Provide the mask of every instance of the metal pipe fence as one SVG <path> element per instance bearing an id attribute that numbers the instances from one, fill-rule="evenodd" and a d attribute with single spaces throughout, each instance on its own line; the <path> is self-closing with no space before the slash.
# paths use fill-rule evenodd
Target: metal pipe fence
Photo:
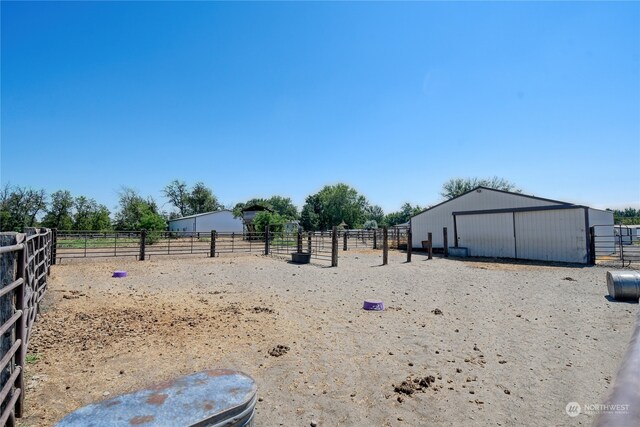
<path id="1" fill-rule="evenodd" d="M 39 305 L 47 289 L 53 250 L 53 232 L 48 229 L 27 228 L 26 233 L 0 233 L 0 385 L 0 425 L 15 426 L 15 418 L 22 417 L 24 398 L 24 370 L 27 351 L 33 325 L 39 311 Z"/>

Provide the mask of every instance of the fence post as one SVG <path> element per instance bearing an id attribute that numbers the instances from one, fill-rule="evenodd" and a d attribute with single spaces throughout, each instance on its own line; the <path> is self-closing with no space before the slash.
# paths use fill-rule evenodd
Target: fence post
<path id="1" fill-rule="evenodd" d="M 388 252 L 389 248 L 388 241 L 388 228 L 385 226 L 383 229 L 383 265 L 387 265 L 388 263 Z"/>
<path id="2" fill-rule="evenodd" d="M 395 231 L 396 233 L 396 249 L 400 250 L 400 229 L 396 227 Z"/>
<path id="3" fill-rule="evenodd" d="M 15 250 L 7 253 L 0 254 L 0 289 L 11 284 L 16 278 Z M 9 292 L 0 298 L 0 325 L 2 325 L 10 319 L 14 314 L 14 306 L 13 302 L 15 290 Z M 15 336 L 11 327 L 7 332 L 0 336 L 0 354 L 5 356 L 14 344 Z M 11 360 L 0 373 L 0 388 L 4 386 L 8 381 L 15 368 L 12 362 L 16 359 L 11 357 Z M 5 246 L 9 246 L 17 244 L 17 233 L 11 232 L 0 233 L 0 247 Z M 0 411 L 4 411 L 9 399 L 4 400 L 6 401 L 1 402 Z M 24 285 L 17 289 L 24 290 Z M 22 322 L 22 318 L 17 321 Z"/>
<path id="4" fill-rule="evenodd" d="M 412 233 L 411 228 L 409 228 L 407 234 L 407 262 L 411 262 L 412 254 Z"/>
<path id="5" fill-rule="evenodd" d="M 144 261 L 145 259 L 146 239 L 146 230 L 142 230 L 140 236 L 140 246 L 139 261 Z"/>
<path id="6" fill-rule="evenodd" d="M 216 232 L 217 231 L 213 230 L 211 232 L 210 253 L 210 257 L 215 257 L 216 245 Z"/>
<path id="7" fill-rule="evenodd" d="M 589 250 L 590 248 L 589 257 L 589 263 L 590 265 L 594 265 L 596 264 L 595 237 L 595 228 L 593 225 L 591 228 L 590 226 L 590 231 L 589 235 L 590 239 Z"/>
<path id="8" fill-rule="evenodd" d="M 447 227 L 444 227 L 443 230 L 443 237 L 444 253 L 444 257 L 448 257 L 448 240 Z"/>
<path id="9" fill-rule="evenodd" d="M 55 228 L 51 230 L 52 234 L 51 251 L 51 264 L 54 265 L 56 264 L 57 250 L 57 229 Z"/>
<path id="10" fill-rule="evenodd" d="M 312 236 L 311 232 L 308 232 L 307 236 L 307 240 L 308 252 L 310 255 L 312 252 Z"/>
<path id="11" fill-rule="evenodd" d="M 373 232 L 373 248 L 374 250 L 377 249 L 377 229 L 374 229 Z"/>
<path id="12" fill-rule="evenodd" d="M 338 265 L 338 244 L 337 227 L 333 225 L 332 234 L 332 251 L 331 266 L 333 267 L 337 267 Z"/>
<path id="13" fill-rule="evenodd" d="M 432 238 L 432 234 L 430 231 L 428 234 L 428 259 L 432 259 L 433 257 L 433 251 Z"/>
<path id="14" fill-rule="evenodd" d="M 347 248 L 348 242 L 347 244 L 348 235 L 348 231 L 345 230 L 344 234 L 343 235 L 343 251 L 347 251 L 348 247 Z"/>
<path id="15" fill-rule="evenodd" d="M 264 253 L 265 255 L 269 255 L 270 249 L 270 235 L 269 226 L 268 223 L 265 227 L 265 249 Z"/>

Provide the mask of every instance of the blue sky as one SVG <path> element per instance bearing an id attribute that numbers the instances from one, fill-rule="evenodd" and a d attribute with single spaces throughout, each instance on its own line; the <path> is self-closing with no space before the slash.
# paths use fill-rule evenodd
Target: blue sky
<path id="1" fill-rule="evenodd" d="M 129 186 L 164 203 L 160 190 L 173 179 L 205 182 L 225 205 L 275 194 L 291 197 L 298 206 L 325 184 L 347 182 L 387 211 L 397 210 L 404 201 L 424 206 L 439 202 L 441 184 L 451 177 L 500 176 L 514 182 L 527 193 L 599 207 L 640 206 L 640 3 L 548 2 L 422 2 L 295 3 L 1 2 L 1 182 L 53 190 L 68 189 L 75 195 L 87 195 L 114 209 L 121 186 Z"/>

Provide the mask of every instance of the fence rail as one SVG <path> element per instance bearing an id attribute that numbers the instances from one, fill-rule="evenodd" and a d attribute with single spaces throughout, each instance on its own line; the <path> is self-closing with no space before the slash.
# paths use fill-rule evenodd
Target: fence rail
<path id="1" fill-rule="evenodd" d="M 212 256 L 231 253 L 258 253 L 276 255 L 286 255 L 296 252 L 308 252 L 311 258 L 319 263 L 337 264 L 337 252 L 339 248 L 343 250 L 362 249 L 382 249 L 383 229 L 371 230 L 335 230 L 324 231 L 295 231 L 291 232 L 275 231 L 235 233 L 229 232 L 129 231 L 96 232 L 92 231 L 53 231 L 53 264 L 63 259 L 131 256 L 141 260 L 154 256 L 198 254 Z M 388 246 L 392 249 L 403 249 L 407 247 L 408 228 L 393 228 L 388 231 Z"/>
<path id="2" fill-rule="evenodd" d="M 28 228 L 25 233 L 0 233 L 0 397 L 0 426 L 14 426 L 16 417 L 21 417 L 23 412 L 24 392 L 24 370 L 27 351 L 33 325 L 39 310 L 39 305 L 47 289 L 48 280 L 53 251 L 53 232 L 48 229 Z"/>

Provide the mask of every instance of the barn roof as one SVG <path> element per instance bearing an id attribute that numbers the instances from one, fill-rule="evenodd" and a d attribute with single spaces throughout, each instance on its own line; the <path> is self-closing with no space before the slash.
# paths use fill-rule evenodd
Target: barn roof
<path id="1" fill-rule="evenodd" d="M 574 204 L 545 198 L 520 193 L 496 189 L 483 186 L 477 186 L 472 189 L 462 194 L 447 200 L 425 209 L 412 216 L 412 218 L 422 214 L 423 213 L 445 204 L 451 201 L 464 196 L 475 191 L 479 189 L 488 190 L 508 194 L 542 201 L 555 203 L 561 205 L 572 205 Z"/>

